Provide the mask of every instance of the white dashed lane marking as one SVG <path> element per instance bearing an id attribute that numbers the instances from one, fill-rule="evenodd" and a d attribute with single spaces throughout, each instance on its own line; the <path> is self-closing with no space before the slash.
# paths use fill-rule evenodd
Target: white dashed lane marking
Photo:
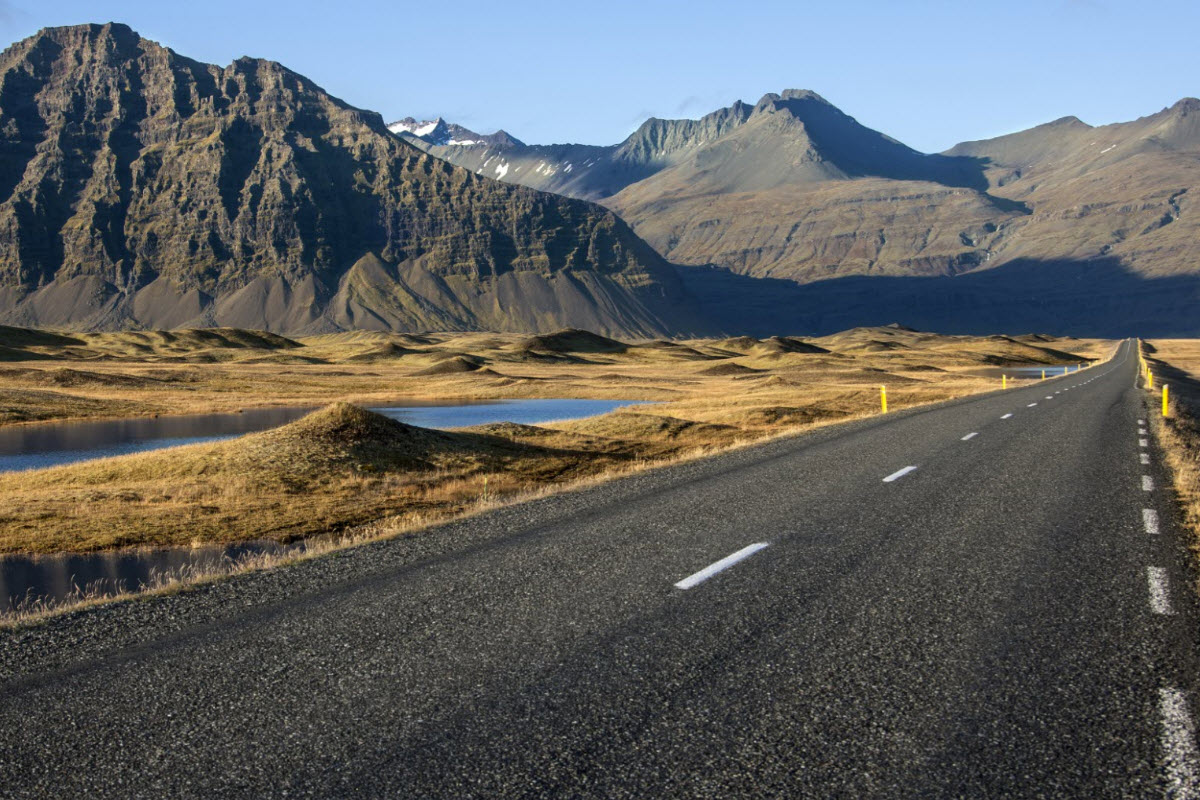
<path id="1" fill-rule="evenodd" d="M 1197 750 L 1195 724 L 1188 706 L 1187 696 L 1182 692 L 1173 688 L 1159 688 L 1159 699 L 1162 734 L 1163 755 L 1167 776 L 1167 797 L 1177 800 L 1194 800 L 1200 797 L 1200 755 Z"/>
<path id="2" fill-rule="evenodd" d="M 1147 567 L 1148 584 L 1151 606 L 1154 613 L 1162 615 L 1173 615 L 1170 600 L 1169 580 L 1166 569 L 1159 567 Z"/>
<path id="3" fill-rule="evenodd" d="M 1157 536 L 1160 532 L 1160 527 L 1159 518 L 1156 510 L 1148 508 L 1142 510 L 1143 523 L 1146 533 Z"/>
<path id="4" fill-rule="evenodd" d="M 1148 475 L 1142 475 L 1142 490 L 1148 492 L 1153 491 L 1154 486 L 1152 477 Z"/>
<path id="5" fill-rule="evenodd" d="M 918 466 L 907 466 L 897 471 L 882 479 L 885 482 L 893 482 L 916 470 Z"/>
<path id="6" fill-rule="evenodd" d="M 962 441 L 967 441 L 973 438 L 978 435 L 977 432 L 971 432 L 961 438 Z"/>
<path id="7" fill-rule="evenodd" d="M 769 543 L 759 542 L 748 546 L 712 564 L 700 571 L 674 584 L 676 588 L 683 590 L 689 589 L 693 587 L 761 550 L 767 547 Z"/>

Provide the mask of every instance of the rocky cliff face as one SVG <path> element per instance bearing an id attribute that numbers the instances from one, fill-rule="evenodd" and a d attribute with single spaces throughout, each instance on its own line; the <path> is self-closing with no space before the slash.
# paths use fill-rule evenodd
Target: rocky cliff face
<path id="1" fill-rule="evenodd" d="M 0 320 L 30 325 L 84 327 L 229 325 L 297 334 L 342 328 L 543 330 L 572 325 L 630 337 L 697 328 L 675 272 L 611 213 L 593 205 L 490 181 L 423 153 L 388 131 L 379 115 L 349 107 L 304 78 L 273 62 L 244 58 L 224 68 L 188 60 L 118 24 L 47 29 L 0 54 Z"/>

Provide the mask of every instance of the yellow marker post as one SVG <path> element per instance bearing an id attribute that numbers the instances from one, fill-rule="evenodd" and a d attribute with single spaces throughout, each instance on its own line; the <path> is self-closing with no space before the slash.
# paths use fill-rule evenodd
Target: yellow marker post
<path id="1" fill-rule="evenodd" d="M 1007 377 L 1006 375 L 1002 375 L 1002 389 L 1006 389 L 1007 387 Z"/>
<path id="2" fill-rule="evenodd" d="M 1063 373 L 1061 374 L 1067 374 L 1069 368 L 1068 366 L 1064 366 L 1063 369 Z"/>
<path id="3" fill-rule="evenodd" d="M 1041 371 L 1041 376 L 1042 380 L 1046 380 L 1046 370 L 1043 368 Z"/>
<path id="4" fill-rule="evenodd" d="M 1162 389 L 1162 416 L 1165 418 L 1169 416 L 1168 397 L 1168 384 L 1163 384 Z"/>
<path id="5" fill-rule="evenodd" d="M 1153 373 L 1148 370 L 1147 371 L 1148 388 L 1152 391 L 1154 387 L 1153 380 Z"/>
<path id="6" fill-rule="evenodd" d="M 881 385 L 881 413 L 886 414 L 888 410 L 887 405 L 887 400 L 886 387 Z"/>

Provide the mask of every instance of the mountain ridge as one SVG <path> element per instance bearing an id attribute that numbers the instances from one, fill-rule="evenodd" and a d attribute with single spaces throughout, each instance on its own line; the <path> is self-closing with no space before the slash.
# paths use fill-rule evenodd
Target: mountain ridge
<path id="1" fill-rule="evenodd" d="M 231 326 L 300 334 L 350 328 L 548 330 L 572 326 L 625 335 L 652 335 L 701 326 L 674 270 L 610 211 L 582 202 L 490 181 L 433 158 L 388 131 L 380 114 L 353 108 L 277 62 L 242 57 L 225 68 L 196 62 L 140 36 L 126 25 L 108 23 L 44 29 L 0 53 L 0 321 L 19 325 L 82 328 Z"/>
<path id="2" fill-rule="evenodd" d="M 1180 310 L 1179 294 L 1200 298 L 1200 222 L 1195 205 L 1200 179 L 1200 101 L 1190 97 L 1133 121 L 1092 127 L 1072 115 L 1002 137 L 961 143 L 940 154 L 919 154 L 885 135 L 861 127 L 814 92 L 769 93 L 753 107 L 740 101 L 695 120 L 669 122 L 649 120 L 609 155 L 624 147 L 642 153 L 641 174 L 625 174 L 620 184 L 562 178 L 561 158 L 572 152 L 527 146 L 534 163 L 519 160 L 520 149 L 480 154 L 484 163 L 463 162 L 472 169 L 506 165 L 502 178 L 576 196 L 590 196 L 618 212 L 636 232 L 673 263 L 770 281 L 786 280 L 809 292 L 786 301 L 790 309 L 815 321 L 829 316 L 828 303 L 846 303 L 871 322 L 888 321 L 920 301 L 917 287 L 924 286 L 942 303 L 966 276 L 996 271 L 994 276 L 958 286 L 992 320 L 1029 318 L 1021 305 L 1031 286 L 1056 295 L 1055 281 L 1074 283 L 1089 270 L 1094 277 L 1076 287 L 1082 303 L 1060 324 L 1079 334 L 1089 324 L 1133 334 L 1162 308 Z M 738 325 L 785 319 L 765 306 L 759 287 L 732 279 L 719 281 L 720 292 L 710 292 L 708 272 L 684 273 L 700 296 L 722 297 L 736 287 L 756 310 L 756 319 L 740 318 Z M 705 127 L 708 137 L 680 138 L 679 147 L 630 146 L 642 134 L 650 144 Z M 921 316 L 954 331 L 954 316 L 930 307 Z M 908 304 L 899 308 L 884 297 L 872 297 L 871 285 L 880 293 L 902 290 Z M 1086 308 L 1104 308 L 1111 319 L 1102 321 Z M 856 324 L 853 317 L 841 316 L 838 325 Z M 1198 330 L 1181 320 L 1179 331 Z M 891 279 L 872 284 L 857 279 Z"/>

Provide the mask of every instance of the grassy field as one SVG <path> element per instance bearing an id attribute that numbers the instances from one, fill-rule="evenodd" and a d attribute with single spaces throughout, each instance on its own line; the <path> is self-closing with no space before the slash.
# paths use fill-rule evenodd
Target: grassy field
<path id="1" fill-rule="evenodd" d="M 996 367 L 1074 364 L 1108 356 L 1113 343 L 1101 340 L 942 336 L 891 327 L 854 330 L 820 339 L 752 338 L 622 343 L 578 330 L 545 335 L 348 333 L 294 341 L 244 330 L 65 334 L 0 329 L 0 422 L 35 425 L 37 420 L 227 411 L 265 405 L 319 405 L 324 409 L 283 428 L 230 440 L 0 476 L 0 553 L 86 551 L 129 546 L 185 545 L 265 539 L 287 541 L 324 534 L 387 535 L 537 492 L 592 481 L 879 411 L 880 385 L 886 385 L 892 410 L 999 388 Z M 539 426 L 499 424 L 446 433 L 413 428 L 355 407 L 419 399 L 552 398 L 564 397 L 657 401 L 588 420 Z"/>

